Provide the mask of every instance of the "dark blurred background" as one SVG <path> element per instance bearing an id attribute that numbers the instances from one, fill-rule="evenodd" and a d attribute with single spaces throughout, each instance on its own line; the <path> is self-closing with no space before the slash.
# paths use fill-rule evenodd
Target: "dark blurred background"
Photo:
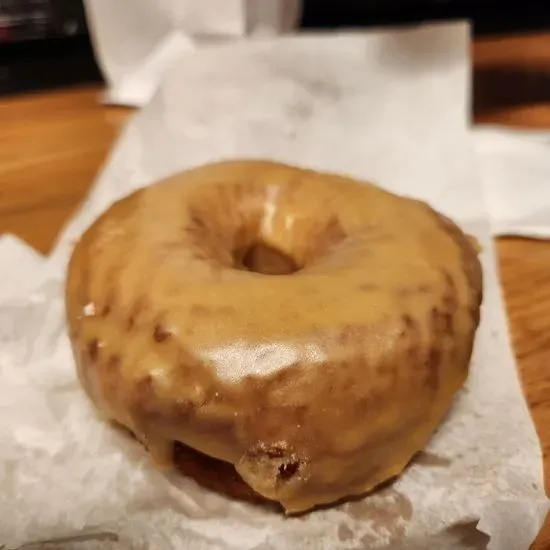
<path id="1" fill-rule="evenodd" d="M 100 73 L 94 60 L 81 0 L 0 0 L 0 95 L 55 87 L 70 84 L 101 81 Z M 404 24 L 432 20 L 471 19 L 476 35 L 520 32 L 550 28 L 550 0 L 542 0 L 342 0 L 333 3 L 326 0 L 304 0 L 302 28 L 338 28 Z"/>

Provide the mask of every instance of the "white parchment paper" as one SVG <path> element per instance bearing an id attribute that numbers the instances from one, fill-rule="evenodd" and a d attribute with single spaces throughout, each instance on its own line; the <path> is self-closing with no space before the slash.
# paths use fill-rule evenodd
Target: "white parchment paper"
<path id="1" fill-rule="evenodd" d="M 258 550 L 295 550 L 388 548 L 392 550 L 463 549 L 523 550 L 533 541 L 548 509 L 538 440 L 521 391 L 507 331 L 490 232 L 467 117 L 469 99 L 468 26 L 455 24 L 376 33 L 293 37 L 210 48 L 177 59 L 150 104 L 131 120 L 87 201 L 63 233 L 52 256 L 37 266 L 35 256 L 23 254 L 13 241 L 1 241 L 0 305 L 0 542 L 12 548 L 35 541 L 62 539 L 59 548 Z M 394 484 L 361 501 L 290 519 L 207 492 L 189 480 L 165 476 L 152 468 L 140 448 L 98 421 L 76 381 L 63 318 L 63 281 L 72 243 L 105 207 L 130 191 L 176 171 L 209 161 L 237 157 L 269 158 L 370 179 L 391 190 L 421 198 L 452 217 L 482 242 L 486 297 L 469 381 L 426 451 Z M 18 275 L 31 269 L 35 274 L 34 286 Z"/>
<path id="2" fill-rule="evenodd" d="M 96 57 L 107 83 L 105 102 L 137 106 L 143 106 L 150 100 L 164 73 L 183 52 L 191 52 L 208 44 L 234 41 L 253 36 L 277 36 L 294 30 L 298 22 L 301 9 L 301 0 L 83 0 Z"/>
<path id="3" fill-rule="evenodd" d="M 550 239 L 550 131 L 531 131 L 506 129 L 493 126 L 484 126 L 476 129 L 475 134 L 476 148 L 478 152 L 479 165 L 484 185 L 485 195 L 494 235 L 516 235 L 541 239 Z"/>

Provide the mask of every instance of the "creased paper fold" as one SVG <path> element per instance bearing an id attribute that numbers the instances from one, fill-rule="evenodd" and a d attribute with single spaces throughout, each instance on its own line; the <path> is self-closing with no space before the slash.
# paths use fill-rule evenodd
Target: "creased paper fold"
<path id="1" fill-rule="evenodd" d="M 96 58 L 108 85 L 105 97 L 106 102 L 134 106 L 143 106 L 150 100 L 164 74 L 181 54 L 216 43 L 230 42 L 253 36 L 277 36 L 294 30 L 298 22 L 302 0 L 207 0 L 95 0 L 84 0 L 88 26 L 90 30 Z"/>

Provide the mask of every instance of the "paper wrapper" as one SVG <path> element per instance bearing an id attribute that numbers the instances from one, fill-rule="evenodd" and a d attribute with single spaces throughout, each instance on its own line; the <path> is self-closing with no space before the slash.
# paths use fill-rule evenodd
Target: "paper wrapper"
<path id="1" fill-rule="evenodd" d="M 476 129 L 475 138 L 487 206 L 489 211 L 494 235 L 517 235 L 534 238 L 545 239 L 550 238 L 550 188 L 549 184 L 550 168 L 550 133 L 546 131 L 535 131 L 515 130 L 487 126 Z"/>
<path id="2" fill-rule="evenodd" d="M 143 106 L 149 101 L 164 73 L 181 54 L 209 44 L 233 41 L 252 36 L 276 36 L 293 30 L 298 22 L 302 0 L 83 0 L 96 56 L 108 85 L 105 102 L 137 106 Z"/>
<path id="3" fill-rule="evenodd" d="M 67 548 L 278 550 L 390 548 L 394 550 L 485 548 L 489 539 L 475 525 L 489 535 L 492 550 L 526 550 L 540 528 L 547 509 L 539 444 L 521 389 L 508 337 L 491 238 L 467 120 L 469 77 L 467 25 L 457 24 L 370 34 L 295 37 L 207 49 L 178 59 L 150 104 L 131 121 L 82 210 L 65 230 L 52 256 L 38 265 L 36 257 L 25 253 L 9 239 L 1 244 L 3 301 L 0 313 L 0 435 L 1 475 L 0 534 L 8 548 L 38 540 L 68 537 Z M 176 171 L 213 160 L 237 157 L 268 158 L 320 169 L 342 172 L 373 181 L 391 190 L 424 199 L 454 219 L 481 241 L 486 296 L 469 380 L 427 448 L 395 483 L 360 501 L 292 518 L 229 500 L 198 487 L 191 480 L 163 475 L 150 466 L 140 447 L 98 421 L 77 383 L 64 324 L 62 295 L 65 267 L 73 242 L 103 209 L 130 191 Z M 33 291 L 24 278 L 30 269 L 35 276 Z"/>

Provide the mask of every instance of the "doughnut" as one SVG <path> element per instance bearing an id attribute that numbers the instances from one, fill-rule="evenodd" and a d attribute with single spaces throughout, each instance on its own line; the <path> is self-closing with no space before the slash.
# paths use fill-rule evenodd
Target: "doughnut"
<path id="1" fill-rule="evenodd" d="M 73 249 L 66 278 L 66 310 L 69 335 L 81 384 L 101 417 L 130 431 L 144 446 L 156 467 L 175 469 L 213 490 L 240 499 L 272 505 L 291 515 L 365 494 L 401 474 L 416 453 L 424 449 L 466 381 L 482 304 L 482 270 L 474 242 L 453 222 L 424 203 L 351 178 L 264 160 L 233 160 L 199 166 L 143 188 L 115 203 L 87 229 Z"/>

